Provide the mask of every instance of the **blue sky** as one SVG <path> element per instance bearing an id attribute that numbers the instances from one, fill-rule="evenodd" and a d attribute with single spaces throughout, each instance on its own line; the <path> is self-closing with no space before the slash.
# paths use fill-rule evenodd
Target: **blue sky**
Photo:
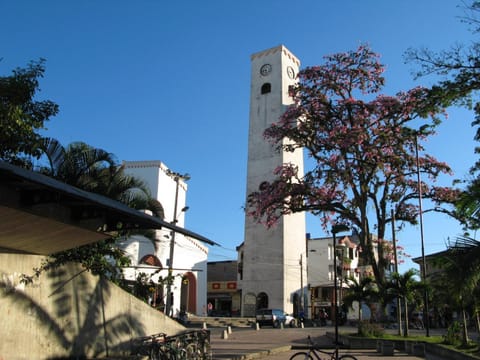
<path id="1" fill-rule="evenodd" d="M 474 38 L 458 17 L 464 15 L 460 0 L 412 0 L 396 1 L 374 0 L 302 0 L 294 2 L 283 0 L 184 0 L 172 1 L 150 0 L 86 0 L 78 1 L 44 0 L 5 0 L 0 3 L 2 18 L 0 25 L 0 74 L 5 75 L 18 66 L 22 67 L 32 60 L 45 57 L 47 68 L 39 97 L 54 100 L 60 107 L 60 113 L 47 124 L 49 136 L 59 139 L 65 145 L 74 141 L 82 141 L 115 154 L 119 160 L 161 160 L 174 171 L 190 174 L 186 227 L 223 245 L 211 248 L 209 259 L 215 261 L 235 258 L 234 248 L 243 241 L 243 207 L 245 194 L 250 75 L 250 54 L 283 44 L 301 60 L 303 67 L 320 64 L 324 55 L 354 49 L 361 43 L 368 43 L 387 67 L 384 93 L 391 94 L 419 85 L 431 85 L 435 78 L 414 79 L 410 74 L 415 65 L 404 63 L 403 53 L 410 47 L 441 50 L 457 42 L 469 43 Z M 455 173 L 454 178 L 463 178 L 475 160 L 471 112 L 455 109 L 440 127 L 438 135 L 426 144 L 427 152 L 450 164 Z M 444 250 L 446 240 L 460 234 L 461 228 L 443 215 L 426 214 L 424 218 L 425 253 Z M 419 226 L 407 228 L 396 236 L 411 256 L 421 256 Z M 309 218 L 308 231 L 314 236 L 325 236 L 317 220 Z M 443 177 L 440 182 L 448 186 L 453 178 Z M 411 268 L 412 262 L 408 261 L 401 269 Z"/>

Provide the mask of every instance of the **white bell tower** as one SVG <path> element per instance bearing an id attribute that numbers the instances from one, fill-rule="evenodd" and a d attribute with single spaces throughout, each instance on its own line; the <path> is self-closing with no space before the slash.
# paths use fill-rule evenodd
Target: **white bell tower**
<path id="1" fill-rule="evenodd" d="M 242 293 L 242 316 L 254 316 L 256 308 L 265 307 L 282 309 L 289 313 L 301 310 L 306 302 L 306 295 L 301 289 L 306 289 L 306 229 L 304 212 L 282 217 L 274 228 L 268 229 L 263 225 L 255 223 L 249 216 L 245 220 L 245 235 L 240 257 L 242 269 L 239 282 Z M 277 152 L 263 137 L 264 130 L 275 121 L 276 123 L 288 105 L 292 104 L 292 100 L 288 93 L 289 86 L 295 83 L 300 62 L 284 45 L 279 46 L 251 55 L 251 85 L 249 131 L 247 178 L 247 195 L 256 190 L 263 181 L 273 180 L 273 171 L 284 163 L 295 163 L 299 168 L 300 174 L 303 175 L 303 153 L 300 149 L 294 153 L 285 151 Z"/>

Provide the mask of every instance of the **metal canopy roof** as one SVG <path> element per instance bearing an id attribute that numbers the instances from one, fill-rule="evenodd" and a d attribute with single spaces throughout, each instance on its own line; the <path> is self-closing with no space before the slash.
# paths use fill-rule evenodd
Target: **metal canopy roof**
<path id="1" fill-rule="evenodd" d="M 119 202 L 100 195 L 81 190 L 44 175 L 34 172 L 0 161 L 0 250 L 7 251 L 46 255 L 95 242 L 111 237 L 112 233 L 118 230 L 151 229 L 157 229 L 166 228 L 193 238 L 210 245 L 219 245 L 200 235 L 157 218 L 131 208 Z"/>

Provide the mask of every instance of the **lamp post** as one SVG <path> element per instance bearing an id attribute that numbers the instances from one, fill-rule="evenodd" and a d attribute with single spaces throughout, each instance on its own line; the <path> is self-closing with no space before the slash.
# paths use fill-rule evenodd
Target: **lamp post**
<path id="1" fill-rule="evenodd" d="M 335 359 L 339 358 L 338 357 L 338 316 L 337 295 L 338 288 L 337 283 L 337 278 L 336 245 L 336 234 L 340 232 L 348 231 L 350 229 L 345 225 L 340 224 L 338 225 L 334 225 L 331 230 L 333 237 L 333 256 L 334 278 L 334 309 L 335 331 Z"/>
<path id="2" fill-rule="evenodd" d="M 169 258 L 168 267 L 167 290 L 166 308 L 165 315 L 170 316 L 171 309 L 173 304 L 172 298 L 173 268 L 173 261 L 175 242 L 175 231 L 171 231 L 170 239 Z M 172 224 L 176 224 L 178 220 L 177 210 L 178 204 L 179 184 L 180 180 L 188 181 L 191 177 L 187 174 L 182 175 L 168 170 L 166 170 L 167 175 L 172 176 L 176 184 L 174 204 L 173 217 Z M 184 207 L 181 211 L 186 211 L 189 207 Z"/>
<path id="3" fill-rule="evenodd" d="M 342 244 L 337 244 L 335 249 L 336 255 L 340 260 L 340 264 L 337 264 L 336 271 L 337 269 L 337 283 L 338 281 L 339 273 L 340 277 L 339 281 L 340 287 L 338 290 L 338 302 L 336 302 L 337 306 L 341 306 L 342 302 L 343 290 L 343 270 L 344 258 L 345 244 L 341 243 Z M 337 320 L 340 322 L 343 319 L 341 318 Z M 337 314 L 339 311 L 338 310 L 337 308 Z M 339 271 L 340 268 L 340 272 Z"/>

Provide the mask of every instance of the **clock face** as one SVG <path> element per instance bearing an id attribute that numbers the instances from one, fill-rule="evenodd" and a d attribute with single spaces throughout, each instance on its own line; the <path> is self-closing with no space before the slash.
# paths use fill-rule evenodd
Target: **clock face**
<path id="1" fill-rule="evenodd" d="M 290 79 L 294 79 L 295 77 L 295 72 L 293 68 L 289 66 L 287 68 L 287 74 Z"/>
<path id="2" fill-rule="evenodd" d="M 271 72 L 272 68 L 273 67 L 269 64 L 264 64 L 260 69 L 260 73 L 262 76 L 266 76 L 267 75 Z"/>

